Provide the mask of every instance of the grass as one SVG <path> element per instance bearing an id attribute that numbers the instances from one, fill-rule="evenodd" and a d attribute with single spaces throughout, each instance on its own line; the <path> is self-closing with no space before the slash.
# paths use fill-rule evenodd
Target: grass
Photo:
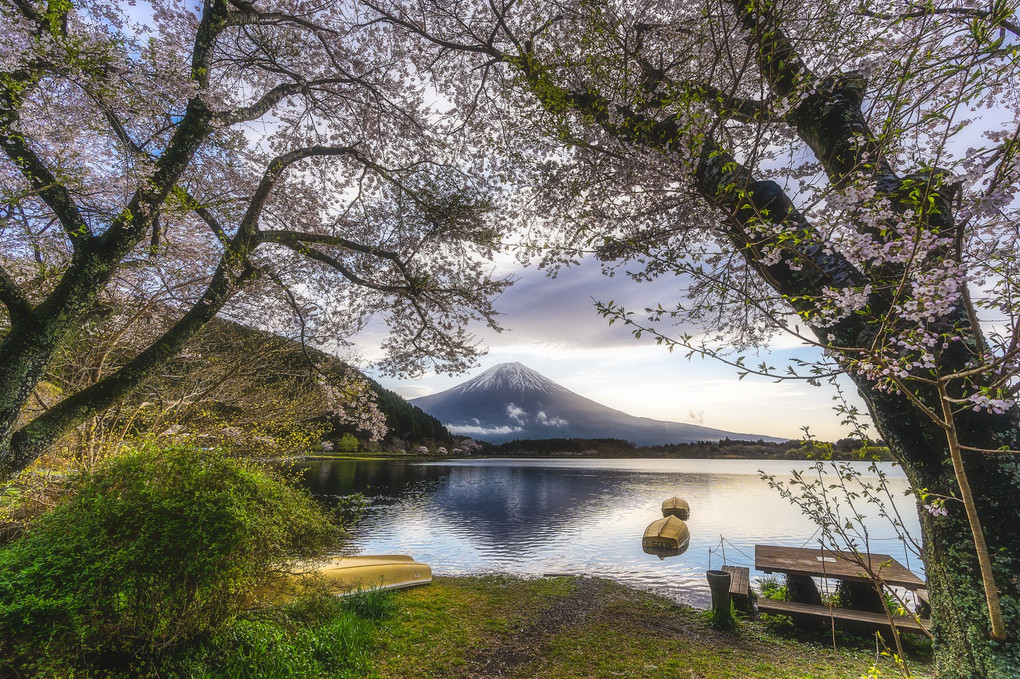
<path id="1" fill-rule="evenodd" d="M 876 658 L 873 639 L 839 636 L 834 650 L 830 634 L 806 635 L 781 618 L 766 622 L 743 619 L 735 630 L 714 630 L 706 613 L 607 580 L 571 577 L 530 579 L 493 575 L 463 577 L 439 577 L 429 586 L 393 593 L 367 593 L 341 598 L 316 594 L 232 623 L 222 632 L 198 644 L 180 648 L 155 663 L 74 673 L 73 677 L 161 677 L 245 679 L 325 678 L 334 679 L 476 679 L 713 678 L 856 678 L 866 676 Z M 69 677 L 60 667 L 44 664 L 27 676 Z M 889 660 L 880 660 L 881 676 L 899 676 Z M 925 676 L 925 663 L 911 663 L 916 676 Z"/>
<path id="2" fill-rule="evenodd" d="M 501 576 L 437 578 L 432 586 L 402 593 L 397 600 L 397 612 L 379 631 L 370 676 L 379 678 L 418 677 L 518 677 L 564 679 L 605 677 L 640 678 L 655 676 L 703 678 L 862 677 L 875 661 L 874 641 L 868 637 L 838 637 L 836 650 L 829 634 L 809 638 L 788 624 L 744 620 L 736 631 L 713 630 L 703 612 L 678 605 L 666 599 L 601 580 L 566 578 L 525 580 Z M 879 664 L 890 677 L 896 673 L 888 660 Z M 911 669 L 923 675 L 925 665 L 913 663 Z"/>

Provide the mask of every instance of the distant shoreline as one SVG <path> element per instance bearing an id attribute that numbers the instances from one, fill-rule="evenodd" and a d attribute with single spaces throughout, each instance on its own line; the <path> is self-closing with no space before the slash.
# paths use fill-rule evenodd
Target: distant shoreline
<path id="1" fill-rule="evenodd" d="M 633 459 L 638 458 L 713 459 L 780 459 L 803 460 L 822 458 L 857 460 L 875 459 L 892 460 L 889 449 L 879 442 L 866 444 L 852 439 L 844 439 L 834 443 L 815 441 L 794 440 L 779 442 L 732 440 L 711 441 L 638 447 L 626 441 L 614 439 L 543 439 L 518 441 L 486 446 L 472 457 L 488 456 L 503 457 L 564 457 Z"/>
<path id="2" fill-rule="evenodd" d="M 297 457 L 304 459 L 402 460 L 429 461 L 440 459 L 541 458 L 616 459 L 669 459 L 806 460 L 823 459 L 852 460 L 894 460 L 887 447 L 879 445 L 866 445 L 845 440 L 834 444 L 825 442 L 791 441 L 779 443 L 723 440 L 716 442 L 702 442 L 659 446 L 637 447 L 627 442 L 613 439 L 544 439 L 498 444 L 481 444 L 478 450 L 469 453 L 456 447 L 431 450 L 429 454 L 388 451 L 366 451 L 358 453 L 311 452 Z"/>

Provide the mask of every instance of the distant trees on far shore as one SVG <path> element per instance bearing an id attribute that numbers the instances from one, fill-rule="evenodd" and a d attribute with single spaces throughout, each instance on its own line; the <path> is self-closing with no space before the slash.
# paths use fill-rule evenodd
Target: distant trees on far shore
<path id="1" fill-rule="evenodd" d="M 866 442 L 852 438 L 844 438 L 833 443 L 814 440 L 808 441 L 795 440 L 776 442 L 735 440 L 705 441 L 639 447 L 622 439 L 560 439 L 516 440 L 489 447 L 484 453 L 502 456 L 543 456 L 618 457 L 709 458 L 785 459 L 809 459 L 830 456 L 835 459 L 875 459 L 892 460 L 889 450 L 882 441 Z"/>

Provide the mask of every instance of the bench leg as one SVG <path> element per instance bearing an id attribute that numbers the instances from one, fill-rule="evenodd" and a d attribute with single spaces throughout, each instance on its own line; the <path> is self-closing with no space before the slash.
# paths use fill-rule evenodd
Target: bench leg
<path id="1" fill-rule="evenodd" d="M 809 576 L 787 575 L 786 581 L 788 599 L 795 602 L 819 605 L 822 603 L 820 593 L 813 579 Z M 803 629 L 816 629 L 824 626 L 823 622 L 818 618 L 814 616 L 797 615 L 793 614 L 791 617 L 795 625 Z"/>
<path id="2" fill-rule="evenodd" d="M 821 596 L 813 579 L 809 576 L 791 575 L 787 575 L 786 581 L 787 587 L 788 599 L 795 602 L 813 604 L 817 605 L 822 603 Z"/>
<path id="3" fill-rule="evenodd" d="M 878 613 L 885 613 L 883 603 L 873 584 L 845 581 L 840 581 L 837 590 L 841 607 Z"/>

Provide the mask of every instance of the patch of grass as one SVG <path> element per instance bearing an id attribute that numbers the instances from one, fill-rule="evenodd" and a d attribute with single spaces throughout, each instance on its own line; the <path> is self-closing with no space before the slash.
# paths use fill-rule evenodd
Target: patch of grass
<path id="1" fill-rule="evenodd" d="M 377 590 L 367 590 L 358 592 L 341 598 L 340 601 L 343 608 L 365 619 L 378 621 L 389 617 L 397 610 L 393 592 Z"/>
<path id="2" fill-rule="evenodd" d="M 165 656 L 153 677 L 180 677 L 186 679 L 353 679 L 370 675 L 378 628 L 394 609 L 390 593 L 373 593 L 372 597 L 361 596 L 340 598 L 324 592 L 312 592 L 287 604 L 259 612 L 258 616 L 236 619 L 223 632 L 197 645 Z"/>
<path id="3" fill-rule="evenodd" d="M 431 586 L 401 592 L 397 597 L 398 609 L 380 637 L 375 658 L 378 677 L 441 677 L 457 674 L 488 650 L 494 640 L 510 638 L 552 600 L 568 595 L 577 585 L 571 578 L 528 580 L 499 575 L 485 575 L 472 577 L 436 579 Z"/>
<path id="4" fill-rule="evenodd" d="M 484 676 L 532 677 L 546 679 L 660 676 L 722 678 L 862 677 L 874 663 L 874 644 L 869 637 L 840 637 L 838 649 L 833 650 L 831 636 L 802 637 L 799 632 L 773 628 L 760 621 L 745 620 L 735 631 L 713 630 L 702 612 L 607 581 L 567 578 L 529 580 L 495 576 L 437 578 L 431 586 L 400 593 L 396 598 L 397 610 L 381 630 L 375 652 L 373 676 L 382 678 Z"/>

